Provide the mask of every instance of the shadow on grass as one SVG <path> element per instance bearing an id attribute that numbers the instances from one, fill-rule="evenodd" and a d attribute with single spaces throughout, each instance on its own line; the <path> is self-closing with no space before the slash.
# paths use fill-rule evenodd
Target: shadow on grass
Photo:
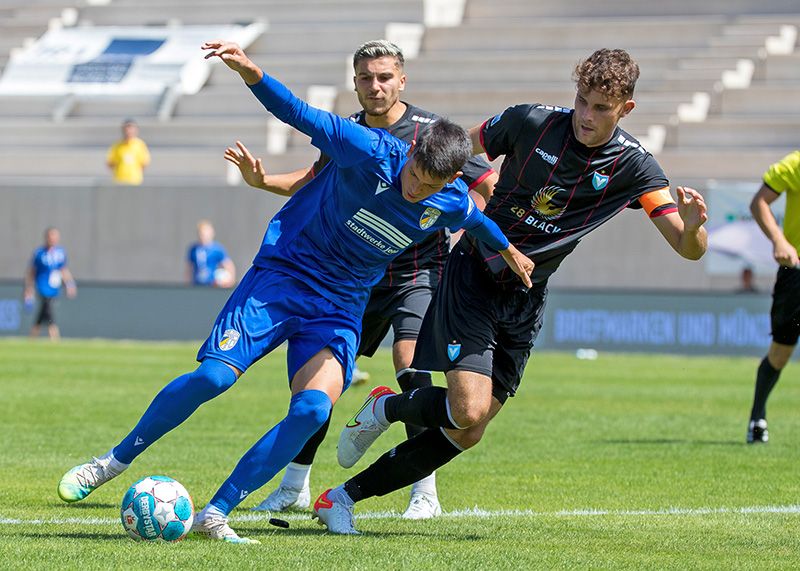
<path id="1" fill-rule="evenodd" d="M 694 445 L 700 445 L 745 446 L 744 441 L 740 440 L 703 440 L 679 439 L 653 438 L 655 439 L 608 439 L 594 441 L 598 443 L 609 444 L 631 445 L 652 444 L 664 444 L 671 445 L 675 444 Z"/>
<path id="2" fill-rule="evenodd" d="M 269 540 L 272 536 L 315 537 L 327 536 L 334 537 L 342 537 L 322 529 L 304 528 L 294 528 L 269 530 L 262 527 L 247 527 L 239 526 L 234 523 L 233 527 L 239 535 L 248 537 L 262 541 Z M 417 530 L 413 531 L 366 531 L 361 529 L 361 536 L 369 538 L 388 538 L 395 537 L 445 540 L 449 535 L 445 533 L 425 532 Z M 460 541 L 484 541 L 487 537 L 475 534 L 459 535 L 456 539 Z M 203 537 L 197 539 L 204 541 Z"/>
<path id="3" fill-rule="evenodd" d="M 127 536 L 122 533 L 117 534 L 111 533 L 72 532 L 40 532 L 36 533 L 30 532 L 25 532 L 15 535 L 35 539 L 54 538 L 84 540 L 111 540 L 116 541 L 129 540 Z"/>
<path id="4" fill-rule="evenodd" d="M 48 507 L 61 508 L 72 510 L 74 509 L 79 510 L 88 510 L 111 509 L 109 508 L 119 509 L 119 504 L 105 503 L 86 503 L 82 502 L 68 503 L 57 501 L 48 502 Z"/>

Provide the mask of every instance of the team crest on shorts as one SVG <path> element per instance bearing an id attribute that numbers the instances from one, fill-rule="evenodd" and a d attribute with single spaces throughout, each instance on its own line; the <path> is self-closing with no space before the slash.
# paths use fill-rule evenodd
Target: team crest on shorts
<path id="1" fill-rule="evenodd" d="M 420 218 L 419 223 L 420 228 L 424 230 L 430 228 L 434 224 L 441 214 L 441 211 L 435 208 L 429 207 L 423 212 Z"/>
<path id="2" fill-rule="evenodd" d="M 224 333 L 222 339 L 220 340 L 218 345 L 220 350 L 224 351 L 228 351 L 235 347 L 240 337 L 240 333 L 233 329 L 227 329 Z"/>
<path id="3" fill-rule="evenodd" d="M 453 361 L 459 356 L 461 348 L 461 343 L 454 343 L 448 344 L 447 351 L 448 357 L 450 361 Z"/>

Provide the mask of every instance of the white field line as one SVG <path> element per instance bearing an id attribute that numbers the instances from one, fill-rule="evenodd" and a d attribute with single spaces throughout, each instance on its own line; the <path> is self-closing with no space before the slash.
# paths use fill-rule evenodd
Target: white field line
<path id="1" fill-rule="evenodd" d="M 566 510 L 547 512 L 539 512 L 532 510 L 485 510 L 477 507 L 466 509 L 444 512 L 440 517 L 447 519 L 474 518 L 485 519 L 498 517 L 525 518 L 535 517 L 540 518 L 598 517 L 665 516 L 698 516 L 722 514 L 800 514 L 800 505 L 789 505 L 785 506 L 754 506 L 734 508 L 682 508 L 674 507 L 651 510 L 612 510 L 592 509 Z M 0 516 L 0 525 L 118 525 L 120 520 L 116 518 L 79 517 L 63 518 L 29 519 L 7 518 Z M 400 513 L 392 511 L 355 513 L 357 520 L 368 519 L 378 520 L 399 518 Z M 231 522 L 244 522 L 267 521 L 271 515 L 266 513 L 253 513 L 231 516 Z M 310 519 L 311 513 L 302 513 L 272 514 L 276 517 L 290 521 L 299 521 Z"/>

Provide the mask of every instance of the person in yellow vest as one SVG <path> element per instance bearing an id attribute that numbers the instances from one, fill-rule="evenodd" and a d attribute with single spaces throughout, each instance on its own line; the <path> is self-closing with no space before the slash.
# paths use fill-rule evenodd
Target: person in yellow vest
<path id="1" fill-rule="evenodd" d="M 113 174 L 113 178 L 116 183 L 131 185 L 141 185 L 143 181 L 143 172 L 150 162 L 150 156 L 148 148 L 144 141 L 138 137 L 139 132 L 137 124 L 132 119 L 126 119 L 122 126 L 123 138 L 112 145 L 109 150 L 107 157 L 107 164 Z"/>
<path id="2" fill-rule="evenodd" d="M 772 342 L 767 354 L 761 362 L 757 372 L 754 398 L 747 435 L 747 443 L 765 443 L 769 440 L 766 417 L 766 402 L 782 371 L 791 357 L 800 336 L 800 259 L 798 255 L 800 248 L 800 150 L 796 150 L 768 168 L 763 177 L 763 184 L 751 202 L 751 211 L 755 220 L 772 243 L 774 260 L 780 265 L 774 287 L 771 314 Z M 768 206 L 782 195 L 786 195 L 786 206 L 782 229 Z"/>

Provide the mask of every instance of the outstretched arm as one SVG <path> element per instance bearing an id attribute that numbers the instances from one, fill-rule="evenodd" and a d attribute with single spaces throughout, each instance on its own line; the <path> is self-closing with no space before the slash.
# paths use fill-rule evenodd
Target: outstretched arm
<path id="1" fill-rule="evenodd" d="M 707 248 L 707 233 L 703 225 L 708 220 L 707 207 L 701 194 L 695 190 L 688 187 L 677 187 L 678 201 L 677 199 L 678 212 L 673 212 L 651 219 L 657 228 L 676 252 L 686 259 L 697 260 L 703 256 Z"/>
<path id="2" fill-rule="evenodd" d="M 335 162 L 344 167 L 352 166 L 371 156 L 381 136 L 371 130 L 329 112 L 312 107 L 298 98 L 287 88 L 275 79 L 266 74 L 248 58 L 238 44 L 216 40 L 203 44 L 202 49 L 209 51 L 204 58 L 218 57 L 230 68 L 238 73 L 259 100 L 275 117 L 311 137 L 313 145 L 320 149 Z"/>
<path id="3" fill-rule="evenodd" d="M 313 172 L 311 168 L 300 169 L 290 173 L 270 175 L 266 173 L 260 158 L 255 158 L 243 143 L 236 141 L 237 149 L 229 147 L 225 151 L 224 158 L 238 167 L 244 181 L 249 185 L 255 188 L 259 188 L 283 196 L 291 196 L 313 178 Z"/>
<path id="4" fill-rule="evenodd" d="M 750 205 L 750 209 L 756 222 L 773 245 L 773 256 L 776 262 L 782 266 L 793 267 L 800 264 L 800 258 L 797 251 L 785 237 L 770 208 L 770 204 L 778 198 L 779 194 L 763 183 L 760 189 L 753 198 Z"/>

